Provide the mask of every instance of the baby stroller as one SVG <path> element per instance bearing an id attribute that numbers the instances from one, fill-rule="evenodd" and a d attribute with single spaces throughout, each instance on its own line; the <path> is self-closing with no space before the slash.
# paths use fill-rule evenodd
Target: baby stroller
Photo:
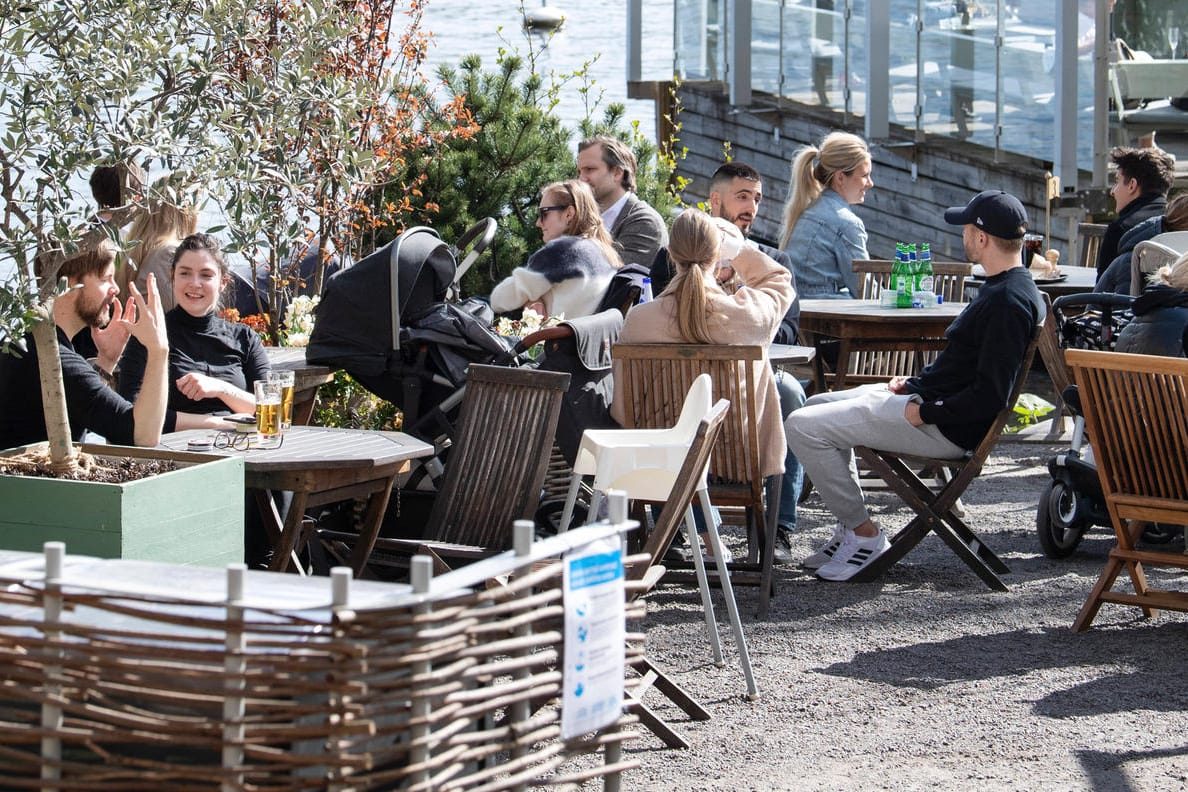
<path id="1" fill-rule="evenodd" d="M 1109 527 L 1111 523 L 1091 449 L 1085 436 L 1085 424 L 1078 391 L 1075 385 L 1070 385 L 1062 392 L 1062 400 L 1073 416 L 1073 428 L 1070 448 L 1049 460 L 1048 467 L 1052 479 L 1041 494 L 1037 510 L 1036 527 L 1041 548 L 1047 557 L 1057 559 L 1068 557 L 1076 550 L 1086 530 L 1093 526 Z M 1129 309 L 1134 299 L 1127 295 L 1103 293 L 1066 295 L 1054 301 L 1052 308 L 1059 332 L 1062 348 L 1113 350 L 1119 334 L 1132 317 Z M 1178 533 L 1153 524 L 1144 533 L 1144 540 L 1153 543 L 1165 543 Z"/>
<path id="2" fill-rule="evenodd" d="M 307 351 L 307 361 L 345 370 L 369 391 L 399 407 L 404 415 L 404 431 L 433 443 L 452 433 L 452 418 L 461 399 L 466 367 L 471 363 L 505 362 L 512 357 L 510 343 L 490 330 L 490 315 L 483 316 L 480 303 L 471 307 L 449 302 L 464 269 L 456 264 L 454 249 L 447 246 L 432 228 L 417 227 L 406 230 L 395 241 L 329 278 L 316 311 L 317 320 Z M 493 236 L 494 222 L 489 219 L 469 230 L 460 243 L 476 242 L 463 264 L 472 261 Z"/>

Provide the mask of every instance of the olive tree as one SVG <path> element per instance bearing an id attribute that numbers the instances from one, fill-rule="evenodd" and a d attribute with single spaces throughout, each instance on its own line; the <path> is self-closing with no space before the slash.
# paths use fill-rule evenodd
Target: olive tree
<path id="1" fill-rule="evenodd" d="M 0 261 L 17 272 L 0 299 L 0 323 L 6 348 L 31 330 L 36 343 L 52 460 L 60 468 L 74 465 L 53 318 L 52 301 L 62 288 L 56 273 L 68 256 L 118 232 L 147 201 L 142 189 L 104 225 L 91 224 L 85 178 L 98 164 L 131 163 L 152 175 L 172 174 L 159 199 L 175 200 L 198 187 L 223 208 L 232 245 L 273 272 L 314 234 L 340 249 L 376 226 L 398 221 L 407 200 L 367 207 L 360 198 L 405 175 L 405 153 L 412 148 L 470 130 L 465 117 L 427 132 L 417 117 L 424 93 L 419 70 L 425 39 L 419 30 L 420 4 L 417 0 L 96 0 L 84 4 L 69 0 L 0 0 Z M 276 278 L 266 301 L 273 319 L 279 318 L 281 280 Z"/>
<path id="2" fill-rule="evenodd" d="M 16 271 L 0 299 L 6 349 L 31 330 L 36 343 L 51 459 L 59 471 L 76 465 L 69 432 L 52 305 L 64 286 L 58 282 L 57 270 L 70 255 L 97 243 L 105 235 L 118 236 L 117 228 L 139 210 L 139 200 L 118 209 L 109 225 L 90 224 L 85 178 L 96 165 L 132 161 L 146 169 L 171 169 L 200 175 L 210 140 L 203 107 L 217 40 L 210 36 L 208 3 L 171 0 L 93 0 L 84 4 L 70 0 L 0 1 L 0 263 Z"/>

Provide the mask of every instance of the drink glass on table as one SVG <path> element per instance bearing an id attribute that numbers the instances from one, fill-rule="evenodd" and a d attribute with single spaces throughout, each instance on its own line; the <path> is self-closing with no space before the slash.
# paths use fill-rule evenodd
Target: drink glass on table
<path id="1" fill-rule="evenodd" d="M 274 370 L 269 373 L 268 380 L 278 383 L 281 387 L 282 411 L 281 424 L 282 430 L 289 430 L 292 425 L 292 412 L 294 395 L 295 375 L 294 370 Z"/>
<path id="2" fill-rule="evenodd" d="M 278 382 L 267 380 L 254 382 L 254 392 L 256 404 L 256 434 L 257 446 L 261 448 L 276 448 L 280 446 L 282 438 L 281 420 L 282 416 L 282 387 Z"/>
<path id="3" fill-rule="evenodd" d="M 1034 256 L 1038 255 L 1043 260 L 1043 251 L 1044 237 L 1040 234 L 1033 234 L 1029 233 L 1024 235 L 1022 253 L 1024 268 L 1031 268 Z"/>

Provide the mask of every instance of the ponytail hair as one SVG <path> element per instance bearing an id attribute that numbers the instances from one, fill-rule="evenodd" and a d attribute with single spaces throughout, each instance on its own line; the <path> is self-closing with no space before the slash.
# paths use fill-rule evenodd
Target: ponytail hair
<path id="1" fill-rule="evenodd" d="M 665 293 L 673 294 L 677 302 L 676 318 L 678 332 L 686 343 L 713 343 L 709 330 L 710 307 L 705 275 L 716 262 L 719 254 L 721 233 L 708 214 L 698 209 L 687 209 L 674 220 L 670 233 L 669 257 L 677 272 Z"/>
<path id="2" fill-rule="evenodd" d="M 798 150 L 791 165 L 789 197 L 784 209 L 784 216 L 779 239 L 780 248 L 785 247 L 800 216 L 832 183 L 837 173 L 851 173 L 870 160 L 869 150 L 864 140 L 856 135 L 843 132 L 832 132 L 823 139 L 819 147 L 805 146 Z"/>

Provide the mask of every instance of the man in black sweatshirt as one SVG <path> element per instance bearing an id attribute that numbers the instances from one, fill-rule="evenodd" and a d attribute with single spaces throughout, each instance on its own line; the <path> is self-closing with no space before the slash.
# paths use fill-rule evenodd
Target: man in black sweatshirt
<path id="1" fill-rule="evenodd" d="M 1033 330 L 1044 317 L 1043 302 L 1028 270 L 1021 266 L 1021 241 L 1026 229 L 1026 211 L 1017 199 L 999 190 L 981 192 L 964 207 L 953 207 L 944 212 L 947 223 L 962 226 L 966 258 L 983 266 L 988 278 L 976 297 L 946 330 L 946 348 L 917 377 L 897 377 L 889 382 L 815 396 L 785 421 L 787 441 L 839 523 L 830 542 L 803 562 L 824 580 L 847 581 L 885 551 L 890 544 L 866 510 L 852 451 L 855 446 L 941 458 L 959 458 L 979 443 L 1000 411 L 1006 406 Z"/>
<path id="2" fill-rule="evenodd" d="M 1119 242 L 1125 233 L 1144 220 L 1166 214 L 1167 197 L 1174 180 L 1174 157 L 1158 148 L 1133 148 L 1117 147 L 1110 151 L 1111 160 L 1116 167 L 1115 182 L 1110 191 L 1118 216 L 1109 223 L 1103 236 L 1096 266 L 1099 280 L 1118 254 Z"/>

